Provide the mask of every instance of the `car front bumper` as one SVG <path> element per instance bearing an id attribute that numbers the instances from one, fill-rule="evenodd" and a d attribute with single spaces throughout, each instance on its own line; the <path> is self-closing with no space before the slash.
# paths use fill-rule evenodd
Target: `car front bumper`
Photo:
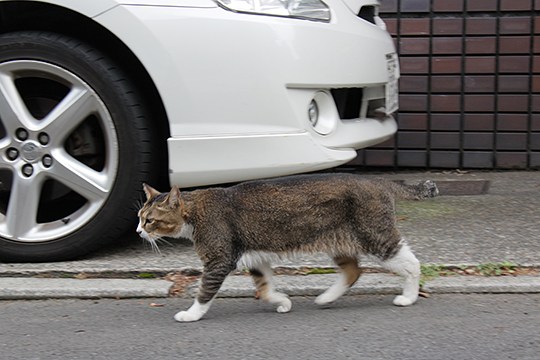
<path id="1" fill-rule="evenodd" d="M 396 132 L 397 126 L 391 115 L 373 117 L 370 102 L 384 102 L 384 88 L 390 78 L 387 66 L 387 55 L 395 53 L 393 42 L 388 33 L 379 26 L 359 18 L 351 8 L 373 3 L 373 0 L 326 0 L 332 11 L 331 23 L 235 13 L 203 3 L 207 7 L 122 5 L 100 15 L 96 19 L 116 34 L 123 34 L 122 39 L 141 61 L 154 81 L 163 101 L 168 116 L 171 136 L 168 140 L 170 177 L 171 183 L 186 187 L 282 175 L 330 168 L 348 162 L 356 156 L 356 150 L 386 140 Z M 332 124 L 329 133 L 321 134 L 314 129 L 308 118 L 308 106 L 315 96 L 321 93 L 333 100 L 333 90 L 344 89 L 362 89 L 363 99 L 359 102 L 357 116 L 344 116 L 335 101 L 326 102 L 323 109 Z"/>

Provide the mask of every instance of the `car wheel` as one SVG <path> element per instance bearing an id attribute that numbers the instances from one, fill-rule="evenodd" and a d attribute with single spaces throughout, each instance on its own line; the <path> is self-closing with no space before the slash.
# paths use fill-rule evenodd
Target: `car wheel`
<path id="1" fill-rule="evenodd" d="M 136 204 L 140 196 L 141 182 L 150 180 L 153 173 L 150 160 L 152 134 L 146 123 L 145 109 L 135 88 L 109 58 L 96 49 L 77 39 L 53 33 L 28 31 L 8 33 L 0 36 L 0 262 L 28 262 L 65 260 L 81 256 L 123 233 L 136 219 Z"/>

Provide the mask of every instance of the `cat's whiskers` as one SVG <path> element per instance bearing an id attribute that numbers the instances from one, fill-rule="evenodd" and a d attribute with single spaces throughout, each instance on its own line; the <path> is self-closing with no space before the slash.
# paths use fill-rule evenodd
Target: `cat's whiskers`
<path id="1" fill-rule="evenodd" d="M 146 240 L 150 243 L 152 251 L 156 253 L 161 255 L 161 252 L 157 243 L 157 242 L 160 238 L 155 239 L 153 238 L 149 238 Z"/>
<path id="2" fill-rule="evenodd" d="M 147 233 L 143 231 L 142 232 L 138 234 L 145 244 L 147 243 L 150 244 L 150 248 L 154 253 L 161 254 L 161 252 L 158 245 L 158 241 L 161 241 L 166 243 L 170 245 L 168 242 L 160 237 L 154 237 Z"/>
<path id="3" fill-rule="evenodd" d="M 138 199 L 138 201 L 137 199 L 133 205 L 133 208 L 137 211 L 138 211 L 143 207 L 144 203 L 143 199 Z"/>
<path id="4" fill-rule="evenodd" d="M 164 238 L 162 237 L 152 237 L 149 235 L 145 236 L 141 236 L 142 241 L 146 244 L 149 244 L 151 249 L 153 252 L 162 255 L 159 245 L 164 244 L 173 247 L 173 244 Z"/>
<path id="5" fill-rule="evenodd" d="M 173 244 L 164 238 L 162 237 L 155 239 L 156 243 L 160 242 L 172 247 L 173 245 Z"/>

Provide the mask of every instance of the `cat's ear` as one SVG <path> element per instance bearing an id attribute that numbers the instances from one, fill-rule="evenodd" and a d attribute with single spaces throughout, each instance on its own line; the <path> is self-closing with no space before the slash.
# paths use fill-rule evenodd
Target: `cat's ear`
<path id="1" fill-rule="evenodd" d="M 161 193 L 144 182 L 143 185 L 143 189 L 146 195 L 147 199 L 148 201 Z"/>
<path id="2" fill-rule="evenodd" d="M 166 204 L 167 203 L 168 207 L 172 208 L 183 207 L 183 202 L 181 198 L 180 190 L 178 186 L 174 185 L 165 200 Z"/>

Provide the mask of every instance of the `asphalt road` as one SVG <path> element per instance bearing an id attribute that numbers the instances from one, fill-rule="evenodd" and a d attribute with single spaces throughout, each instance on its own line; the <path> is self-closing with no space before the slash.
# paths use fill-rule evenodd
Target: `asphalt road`
<path id="1" fill-rule="evenodd" d="M 188 307 L 192 301 L 184 299 L 82 300 L 0 301 L 0 358 L 4 360 L 19 359 L 245 359 L 518 359 L 538 359 L 540 351 L 540 294 L 508 295 L 437 295 L 408 308 L 398 308 L 391 305 L 392 296 L 367 296 L 343 298 L 331 306 L 321 308 L 315 305 L 312 298 L 293 298 L 293 310 L 287 314 L 275 313 L 272 306 L 253 299 L 217 299 L 207 316 L 197 323 L 177 323 L 172 318 L 175 312 Z"/>

